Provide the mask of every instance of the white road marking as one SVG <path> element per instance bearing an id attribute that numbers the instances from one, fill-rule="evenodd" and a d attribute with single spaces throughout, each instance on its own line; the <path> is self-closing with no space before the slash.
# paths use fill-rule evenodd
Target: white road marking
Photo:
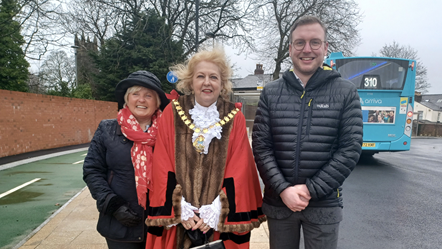
<path id="1" fill-rule="evenodd" d="M 84 162 L 84 160 L 79 161 L 72 164 L 78 164 Z"/>
<path id="2" fill-rule="evenodd" d="M 1 194 L 0 193 L 0 198 L 4 198 L 3 197 L 14 192 L 31 184 L 37 181 L 41 180 L 41 178 L 36 178 L 32 180 L 23 184 L 8 191 Z"/>
<path id="3" fill-rule="evenodd" d="M 84 154 L 82 154 L 82 156 L 86 156 L 88 154 L 86 153 Z"/>
<path id="4" fill-rule="evenodd" d="M 87 146 L 86 148 L 83 148 L 66 151 L 54 153 L 46 155 L 30 158 L 14 162 L 2 165 L 0 165 L 0 170 L 4 170 L 10 168 L 20 165 L 46 159 L 55 157 L 57 156 L 69 154 L 78 152 L 88 150 Z"/>

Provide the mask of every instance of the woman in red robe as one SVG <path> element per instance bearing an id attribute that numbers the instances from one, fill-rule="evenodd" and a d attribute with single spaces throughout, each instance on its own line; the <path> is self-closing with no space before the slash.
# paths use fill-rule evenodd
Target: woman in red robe
<path id="1" fill-rule="evenodd" d="M 240 111 L 241 103 L 233 104 L 227 100 L 232 85 L 230 81 L 231 71 L 223 51 L 219 49 L 211 51 L 200 51 L 184 64 L 175 65 L 172 69 L 180 80 L 176 89 L 186 94 L 179 97 L 177 93 L 171 97 L 172 101 L 165 109 L 160 123 L 153 161 L 152 191 L 150 194 L 149 215 L 146 223 L 149 227 L 146 248 L 188 248 L 211 241 L 221 240 L 225 248 L 249 248 L 250 231 L 266 219 L 261 210 L 262 194 L 254 161 L 247 134 L 244 115 Z"/>

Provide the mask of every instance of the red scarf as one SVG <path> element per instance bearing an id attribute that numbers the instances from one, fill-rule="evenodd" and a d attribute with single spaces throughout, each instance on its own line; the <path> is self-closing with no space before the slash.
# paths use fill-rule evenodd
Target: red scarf
<path id="1" fill-rule="evenodd" d="M 151 189 L 152 173 L 152 158 L 153 146 L 155 145 L 158 128 L 158 122 L 163 112 L 159 108 L 151 117 L 152 124 L 145 133 L 141 128 L 138 122 L 131 112 L 126 106 L 118 112 L 118 123 L 120 124 L 123 135 L 130 140 L 134 142 L 131 151 L 131 157 L 134 168 L 136 187 L 139 205 L 146 209 L 146 203 L 147 199 L 146 195 L 148 189 Z"/>

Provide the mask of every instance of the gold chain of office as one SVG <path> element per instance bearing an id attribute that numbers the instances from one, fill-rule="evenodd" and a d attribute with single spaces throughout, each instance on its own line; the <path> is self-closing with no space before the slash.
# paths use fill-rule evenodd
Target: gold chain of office
<path id="1" fill-rule="evenodd" d="M 177 111 L 177 112 L 181 119 L 187 127 L 197 133 L 202 133 L 206 134 L 211 129 L 217 126 L 222 126 L 229 122 L 240 110 L 237 108 L 234 109 L 228 114 L 218 122 L 206 128 L 204 128 L 196 127 L 194 123 L 193 124 L 187 116 L 186 116 L 184 111 L 177 100 L 176 99 L 171 101 L 173 102 Z M 194 148 L 195 146 L 196 151 L 202 153 L 204 150 L 204 145 L 203 143 L 205 139 L 205 138 L 202 134 L 197 137 L 197 138 L 193 143 Z"/>

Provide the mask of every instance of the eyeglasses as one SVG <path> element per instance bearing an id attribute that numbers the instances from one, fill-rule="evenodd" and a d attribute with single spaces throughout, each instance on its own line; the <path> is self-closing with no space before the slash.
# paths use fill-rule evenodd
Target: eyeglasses
<path id="1" fill-rule="evenodd" d="M 313 39 L 309 41 L 310 48 L 313 50 L 316 50 L 320 48 L 323 42 L 324 43 L 327 41 L 322 41 L 318 39 Z M 294 48 L 294 49 L 299 51 L 303 50 L 306 44 L 306 41 L 304 40 L 296 40 L 291 44 Z"/>

